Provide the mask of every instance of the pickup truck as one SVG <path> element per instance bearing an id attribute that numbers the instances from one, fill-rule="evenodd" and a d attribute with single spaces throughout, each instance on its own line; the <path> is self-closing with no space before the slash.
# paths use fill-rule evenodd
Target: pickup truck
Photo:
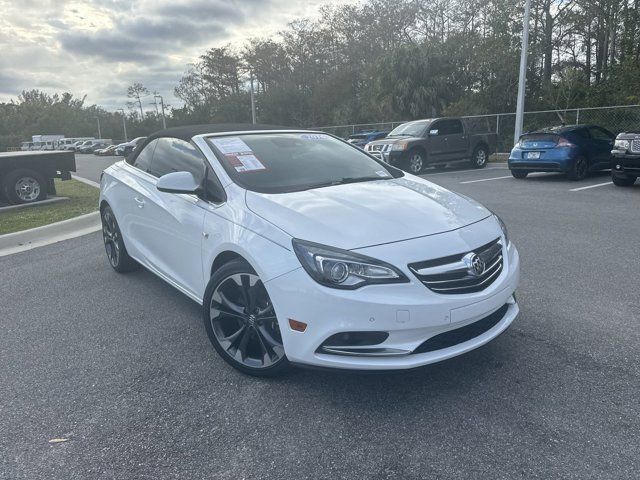
<path id="1" fill-rule="evenodd" d="M 419 174 L 427 166 L 443 166 L 449 163 L 463 161 L 469 161 L 474 168 L 481 168 L 485 167 L 490 155 L 494 151 L 497 140 L 497 133 L 472 133 L 468 125 L 460 118 L 434 118 L 414 121 L 402 124 L 391 131 L 385 139 L 371 142 L 366 145 L 365 151 L 378 159 L 414 174 Z"/>
<path id="2" fill-rule="evenodd" d="M 616 186 L 625 187 L 632 186 L 640 175 L 640 130 L 635 132 L 625 132 L 621 133 L 616 137 L 614 147 L 611 153 L 612 155 L 612 181 Z"/>
<path id="3" fill-rule="evenodd" d="M 54 178 L 65 180 L 71 179 L 71 171 L 76 171 L 75 156 L 73 152 L 59 151 L 19 151 L 17 152 L 0 152 L 0 195 L 3 199 L 11 204 L 21 204 L 44 200 L 48 194 L 56 194 Z"/>

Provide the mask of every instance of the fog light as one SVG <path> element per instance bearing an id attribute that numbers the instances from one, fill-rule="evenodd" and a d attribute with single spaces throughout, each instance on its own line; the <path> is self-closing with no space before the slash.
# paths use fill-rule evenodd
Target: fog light
<path id="1" fill-rule="evenodd" d="M 617 170 L 621 169 L 621 165 L 617 164 L 616 167 L 616 169 L 619 169 Z"/>
<path id="2" fill-rule="evenodd" d="M 293 319 L 289 319 L 289 324 L 291 329 L 295 331 L 302 332 L 303 332 L 307 329 L 307 324 Z"/>

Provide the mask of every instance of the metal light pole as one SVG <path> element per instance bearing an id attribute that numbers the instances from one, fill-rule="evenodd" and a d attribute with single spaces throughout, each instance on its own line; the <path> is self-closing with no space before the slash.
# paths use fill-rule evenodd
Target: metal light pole
<path id="1" fill-rule="evenodd" d="M 525 0 L 525 7 L 523 23 L 523 32 L 520 65 L 517 104 L 514 137 L 514 144 L 517 143 L 522 132 L 525 96 L 526 82 L 527 61 L 529 37 L 530 5 L 530 0 Z"/>
<path id="2" fill-rule="evenodd" d="M 256 115 L 255 104 L 254 85 L 253 76 L 251 72 L 250 75 L 250 93 L 251 103 L 252 123 L 256 125 Z"/>
<path id="3" fill-rule="evenodd" d="M 164 105 L 163 98 L 161 95 L 156 94 L 155 93 L 154 98 L 158 98 L 160 99 L 161 111 L 162 116 L 163 128 L 166 129 L 166 122 Z"/>
<path id="4" fill-rule="evenodd" d="M 100 120 L 98 116 L 95 116 L 95 118 L 97 121 L 98 134 L 98 138 L 101 139 L 102 137 L 101 133 Z"/>
<path id="5" fill-rule="evenodd" d="M 119 111 L 122 113 L 122 117 L 124 134 L 124 141 L 127 142 L 128 142 L 127 132 L 126 127 L 126 118 L 124 109 L 121 108 L 116 110 Z"/>

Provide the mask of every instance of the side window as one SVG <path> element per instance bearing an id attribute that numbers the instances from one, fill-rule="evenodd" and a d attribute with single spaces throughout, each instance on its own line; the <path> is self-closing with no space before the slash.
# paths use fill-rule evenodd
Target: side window
<path id="1" fill-rule="evenodd" d="M 449 133 L 447 134 L 462 134 L 463 132 L 463 128 L 462 123 L 460 120 L 454 119 L 456 120 L 449 120 Z"/>
<path id="2" fill-rule="evenodd" d="M 157 144 L 158 140 L 154 140 L 145 146 L 143 150 L 136 156 L 133 162 L 133 166 L 145 172 L 149 172 L 152 157 Z"/>
<path id="3" fill-rule="evenodd" d="M 598 140 L 610 141 L 614 138 L 612 134 L 611 134 L 605 130 L 597 127 L 591 127 L 589 130 L 591 135 L 593 139 Z"/>
<path id="4" fill-rule="evenodd" d="M 437 121 L 432 124 L 429 128 L 428 132 L 431 133 L 429 132 L 437 131 L 437 135 L 440 136 L 446 134 L 445 130 L 442 128 L 445 127 L 445 121 Z"/>
<path id="5" fill-rule="evenodd" d="M 574 131 L 573 134 L 582 139 L 588 139 L 591 137 L 590 136 L 586 128 L 581 128 Z"/>
<path id="6" fill-rule="evenodd" d="M 160 177 L 168 173 L 182 171 L 186 171 L 192 173 L 199 182 L 204 178 L 205 168 L 204 158 L 196 147 L 190 143 L 185 141 L 173 138 L 159 138 L 153 157 L 149 173 L 157 177 Z"/>

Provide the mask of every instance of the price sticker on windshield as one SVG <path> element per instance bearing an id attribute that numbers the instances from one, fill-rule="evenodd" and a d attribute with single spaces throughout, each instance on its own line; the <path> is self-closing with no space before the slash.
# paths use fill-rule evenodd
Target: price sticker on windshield
<path id="1" fill-rule="evenodd" d="M 255 155 L 251 154 L 244 154 L 242 155 L 226 155 L 227 160 L 232 167 L 239 173 L 256 172 L 254 171 L 268 170 L 262 163 Z"/>
<path id="2" fill-rule="evenodd" d="M 212 142 L 221 153 L 225 155 L 233 155 L 245 153 L 252 153 L 251 148 L 241 139 L 237 137 L 226 137 L 222 138 L 215 138 L 211 140 Z"/>

